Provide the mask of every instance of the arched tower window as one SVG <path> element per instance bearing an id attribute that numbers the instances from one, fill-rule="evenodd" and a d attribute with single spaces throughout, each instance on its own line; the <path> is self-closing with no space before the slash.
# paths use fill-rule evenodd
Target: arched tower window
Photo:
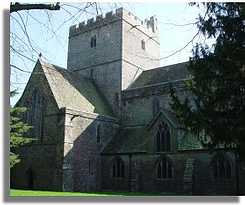
<path id="1" fill-rule="evenodd" d="M 160 108 L 160 103 L 158 98 L 153 98 L 153 116 L 154 116 L 159 112 Z"/>
<path id="2" fill-rule="evenodd" d="M 165 157 L 163 158 L 157 163 L 156 168 L 157 178 L 160 179 L 166 179 L 173 178 L 173 169 L 172 162 L 168 159 Z"/>
<path id="3" fill-rule="evenodd" d="M 96 46 L 96 36 L 95 35 L 92 37 L 91 38 L 90 44 L 91 48 L 95 48 Z"/>
<path id="4" fill-rule="evenodd" d="M 112 170 L 112 177 L 115 178 L 123 178 L 124 176 L 124 163 L 121 158 L 117 158 L 113 161 Z"/>
<path id="5" fill-rule="evenodd" d="M 101 143 L 101 125 L 99 124 L 96 129 L 96 137 L 97 143 Z"/>
<path id="6" fill-rule="evenodd" d="M 145 49 L 145 41 L 143 40 L 141 40 L 141 47 L 144 51 Z"/>
<path id="7" fill-rule="evenodd" d="M 218 179 L 231 178 L 231 165 L 229 160 L 223 155 L 216 155 L 212 161 L 213 174 L 215 179 Z"/>
<path id="8" fill-rule="evenodd" d="M 163 152 L 170 151 L 171 147 L 170 136 L 170 132 L 168 127 L 166 123 L 161 122 L 160 124 L 159 122 L 158 129 L 156 135 L 156 151 L 159 152 Z"/>

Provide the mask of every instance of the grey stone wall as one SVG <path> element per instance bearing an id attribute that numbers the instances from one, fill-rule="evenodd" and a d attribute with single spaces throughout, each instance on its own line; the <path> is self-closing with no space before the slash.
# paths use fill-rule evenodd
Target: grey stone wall
<path id="1" fill-rule="evenodd" d="M 160 104 L 160 108 L 167 109 L 165 110 L 170 110 L 170 106 L 171 98 L 169 95 L 169 84 L 162 84 L 164 85 L 151 86 L 145 87 L 147 88 L 131 89 L 123 91 L 122 96 L 122 124 L 125 126 L 139 124 L 146 124 L 150 122 L 153 118 L 153 102 L 154 98 L 158 99 Z M 182 100 L 183 98 L 188 95 L 183 91 L 185 90 L 180 90 L 178 91 L 178 95 Z"/>
<path id="2" fill-rule="evenodd" d="M 121 89 L 121 70 L 122 62 L 121 64 L 122 42 L 122 29 L 121 14 L 107 15 L 107 16 L 101 19 L 98 19 L 94 22 L 88 21 L 87 24 L 82 27 L 80 32 L 74 34 L 71 27 L 70 33 L 68 51 L 68 57 L 67 68 L 79 74 L 88 78 L 93 79 L 98 88 L 105 97 L 115 113 L 118 113 L 118 108 L 119 104 L 118 99 Z M 93 36 L 96 36 L 96 47 L 92 48 L 90 46 L 90 41 Z"/>
<path id="3" fill-rule="evenodd" d="M 62 112 L 58 109 L 43 73 L 38 63 L 20 100 L 17 104 L 17 106 L 26 106 L 29 102 L 29 106 L 32 103 L 31 98 L 34 89 L 38 89 L 40 93 L 45 99 L 46 103 L 46 107 L 44 115 L 43 126 L 44 130 L 43 135 L 39 138 L 35 137 L 36 133 L 29 133 L 30 137 L 36 139 L 31 143 L 22 147 L 16 152 L 20 154 L 21 159 L 20 163 L 16 165 L 12 171 L 11 169 L 11 186 L 18 188 L 31 188 L 28 183 L 30 182 L 30 173 L 28 173 L 28 170 L 32 170 L 32 177 L 33 189 L 60 190 L 62 190 L 62 173 L 61 171 L 63 146 L 62 148 L 63 143 L 63 126 L 60 126 L 60 120 L 62 120 Z"/>
<path id="4" fill-rule="evenodd" d="M 94 114 L 84 113 L 71 110 L 67 109 L 66 111 L 64 147 L 63 176 L 63 191 L 99 191 L 101 188 L 101 172 L 100 165 L 101 161 L 100 156 L 100 152 L 116 133 L 118 128 L 117 121 L 116 119 L 111 118 Z M 100 126 L 100 135 L 101 141 L 97 143 L 97 138 L 96 134 L 98 125 Z"/>
<path id="5" fill-rule="evenodd" d="M 70 28 L 67 68 L 84 76 L 93 79 L 99 89 L 104 95 L 112 107 L 116 115 L 120 117 L 120 100 L 121 90 L 125 89 L 133 82 L 143 69 L 148 69 L 159 66 L 160 44 L 159 46 L 158 30 L 156 21 L 153 17 L 149 20 L 142 21 L 129 12 L 120 8 L 115 11 L 115 13 L 110 12 L 104 16 L 97 16 L 96 20 L 92 19 L 88 20 L 86 24 L 83 22 Z M 96 35 L 96 47 L 91 48 L 90 44 L 91 38 Z M 141 46 L 142 39 L 145 43 L 145 51 Z"/>
<path id="6" fill-rule="evenodd" d="M 138 76 L 142 71 L 154 68 L 159 67 L 160 63 L 160 49 L 159 36 L 157 24 L 157 20 L 152 17 L 148 20 L 143 21 L 128 11 L 124 10 L 123 12 L 122 31 L 122 60 L 123 58 L 122 67 L 122 90 L 126 89 Z M 142 48 L 142 40 L 145 44 L 145 49 Z"/>

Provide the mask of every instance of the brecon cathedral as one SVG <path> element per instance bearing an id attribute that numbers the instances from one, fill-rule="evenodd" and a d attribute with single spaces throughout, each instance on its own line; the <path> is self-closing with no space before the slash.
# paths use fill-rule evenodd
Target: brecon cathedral
<path id="1" fill-rule="evenodd" d="M 238 166 L 234 152 L 220 148 L 211 153 L 196 136 L 186 133 L 170 107 L 171 99 L 169 92 L 170 85 L 175 88 L 180 99 L 185 99 L 189 95 L 185 87 L 185 81 L 190 78 L 187 69 L 188 62 L 160 67 L 160 52 L 159 31 L 156 18 L 152 17 L 143 21 L 123 8 L 113 11 L 70 27 L 69 36 L 67 68 L 62 68 L 44 61 L 41 57 L 38 59 L 23 93 L 16 106 L 24 106 L 29 109 L 23 115 L 23 120 L 33 126 L 29 134 L 33 139 L 31 143 L 22 147 L 18 150 L 21 160 L 11 171 L 10 184 L 14 188 L 82 192 L 119 191 L 127 192 L 172 193 L 179 195 L 236 195 L 238 187 L 242 193 L 245 189 L 245 169 L 243 165 Z"/>

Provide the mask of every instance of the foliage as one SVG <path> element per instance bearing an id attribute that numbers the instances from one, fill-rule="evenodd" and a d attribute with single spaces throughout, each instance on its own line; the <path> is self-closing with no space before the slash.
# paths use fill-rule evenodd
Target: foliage
<path id="1" fill-rule="evenodd" d="M 241 152 L 245 142 L 245 4 L 241 3 L 213 3 L 209 2 L 203 4 L 206 8 L 206 12 L 205 16 L 199 16 L 199 31 L 204 34 L 207 38 L 216 37 L 216 42 L 211 48 L 205 45 L 197 44 L 193 49 L 193 57 L 190 58 L 188 69 L 192 77 L 186 84 L 187 89 L 191 94 L 192 97 L 187 98 L 183 101 L 177 96 L 176 92 L 172 87 L 171 92 L 172 101 L 171 106 L 180 120 L 187 129 L 189 131 L 200 136 L 200 134 L 207 136 L 211 139 L 208 144 L 209 148 L 213 148 L 219 144 L 222 144 L 228 147 L 235 143 Z"/>
<path id="2" fill-rule="evenodd" d="M 11 168 L 16 164 L 20 162 L 19 156 L 16 154 L 15 153 L 16 149 L 20 148 L 19 147 L 31 142 L 31 138 L 26 136 L 25 136 L 31 128 L 28 124 L 23 122 L 21 119 L 22 116 L 25 111 L 26 113 L 26 108 L 22 107 L 13 107 L 15 108 L 10 108 L 10 168 Z M 14 91 L 10 93 L 10 96 L 12 96 L 16 94 L 16 91 Z"/>

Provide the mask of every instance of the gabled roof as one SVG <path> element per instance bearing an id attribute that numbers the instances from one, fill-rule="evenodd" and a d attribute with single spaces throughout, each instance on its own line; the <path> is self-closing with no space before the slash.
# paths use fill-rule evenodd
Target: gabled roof
<path id="1" fill-rule="evenodd" d="M 42 69 L 59 108 L 66 107 L 68 108 L 85 112 L 96 113 L 105 115 L 112 116 L 112 112 L 109 106 L 105 101 L 103 96 L 95 86 L 91 80 L 84 78 L 77 74 L 55 65 L 49 64 L 40 60 L 39 60 Z"/>
<path id="2" fill-rule="evenodd" d="M 188 62 L 184 62 L 182 63 L 176 64 L 163 67 L 156 68 L 148 70 L 142 72 L 136 80 L 130 85 L 128 89 L 134 88 L 138 88 L 142 87 L 156 84 L 165 82 L 172 81 L 189 78 L 189 74 L 187 68 Z"/>
<path id="3" fill-rule="evenodd" d="M 175 114 L 169 110 L 161 108 L 157 115 L 156 114 L 150 122 L 149 122 L 147 126 L 149 130 L 153 125 L 154 125 L 157 120 L 158 119 L 162 116 L 170 123 L 172 127 L 176 128 L 180 128 L 180 125 L 178 119 L 177 119 Z"/>

